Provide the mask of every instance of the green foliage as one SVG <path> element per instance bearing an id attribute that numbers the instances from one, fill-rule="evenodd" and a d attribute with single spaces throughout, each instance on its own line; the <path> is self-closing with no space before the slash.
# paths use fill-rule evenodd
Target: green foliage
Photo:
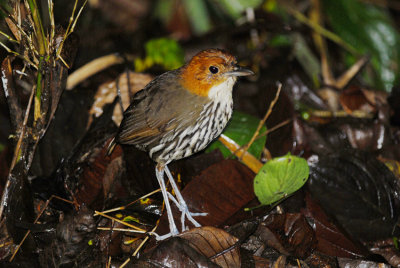
<path id="1" fill-rule="evenodd" d="M 272 204 L 293 193 L 302 187 L 309 177 L 309 167 L 305 159 L 291 155 L 290 153 L 282 157 L 275 158 L 267 162 L 259 171 L 254 180 L 254 190 L 257 197 L 262 205 L 267 205 Z"/>
<path id="2" fill-rule="evenodd" d="M 293 46 L 293 53 L 300 64 L 303 68 L 306 73 L 314 83 L 317 89 L 320 85 L 318 82 L 321 75 L 321 67 L 319 61 L 319 59 L 315 56 L 313 52 L 309 47 L 306 41 L 302 35 L 298 33 L 295 33 L 291 35 Z"/>
<path id="3" fill-rule="evenodd" d="M 264 0 L 222 0 L 218 1 L 204 0 L 186 0 L 182 1 L 186 16 L 190 23 L 192 29 L 195 34 L 204 34 L 208 32 L 212 29 L 213 24 L 216 20 L 216 14 L 224 13 L 233 20 L 237 19 L 241 16 L 247 8 L 255 8 L 262 4 Z M 155 5 L 154 14 L 166 24 L 171 20 L 172 16 L 175 16 L 174 9 L 176 4 L 175 0 L 158 0 Z M 224 16 L 225 20 L 226 16 Z"/>
<path id="4" fill-rule="evenodd" d="M 259 119 L 247 114 L 235 111 L 234 111 L 231 119 L 223 134 L 233 140 L 238 144 L 242 146 L 248 143 L 256 130 L 259 123 Z M 248 151 L 257 158 L 260 158 L 261 154 L 266 142 L 266 136 L 256 139 Z M 218 149 L 222 152 L 225 158 L 229 158 L 232 154 L 222 143 L 216 140 L 208 147 L 207 152 Z M 267 127 L 263 126 L 260 131 L 260 133 L 264 133 Z"/>
<path id="5" fill-rule="evenodd" d="M 178 43 L 175 40 L 166 38 L 160 38 L 158 39 L 152 39 L 145 44 L 146 57 L 143 59 L 137 58 L 134 63 L 136 72 L 141 72 L 151 67 L 156 64 L 161 66 L 167 70 L 170 70 L 178 68 L 184 64 L 184 54 L 182 49 Z"/>
<path id="6" fill-rule="evenodd" d="M 185 11 L 187 18 L 190 22 L 191 27 L 195 34 L 202 34 L 208 32 L 212 27 L 212 23 L 210 19 L 208 10 L 206 4 L 204 0 L 191 0 L 189 1 L 183 1 Z M 156 2 L 154 14 L 165 24 L 168 24 L 173 16 L 177 16 L 174 12 L 176 3 L 175 4 L 175 0 L 160 0 Z"/>
<path id="7" fill-rule="evenodd" d="M 188 1 L 184 1 L 185 10 L 190 21 L 191 25 L 193 29 L 196 34 L 203 34 L 207 32 L 211 29 L 211 22 L 210 20 L 208 11 L 204 0 L 192 0 Z"/>
<path id="8" fill-rule="evenodd" d="M 244 11 L 248 8 L 255 8 L 262 4 L 264 0 L 222 0 L 218 2 L 220 3 L 224 10 L 231 18 L 235 19 L 239 18 Z"/>
<path id="9" fill-rule="evenodd" d="M 277 0 L 265 0 L 265 2 L 263 4 L 263 9 L 268 12 L 277 12 L 279 8 L 279 6 Z"/>
<path id="10" fill-rule="evenodd" d="M 360 51 L 360 53 L 371 55 L 371 61 L 375 75 L 370 81 L 370 74 L 364 76 L 367 81 L 378 89 L 383 89 L 389 92 L 398 79 L 400 55 L 400 37 L 389 14 L 385 9 L 355 0 L 324 0 L 323 3 L 325 14 L 330 18 L 330 24 L 334 30 L 342 39 Z M 356 60 L 352 55 L 348 55 L 347 63 L 350 65 Z"/>
<path id="11" fill-rule="evenodd" d="M 130 216 L 127 216 L 123 218 L 123 221 L 126 222 L 135 222 L 140 223 L 138 219 L 134 217 Z"/>
<path id="12" fill-rule="evenodd" d="M 286 34 L 278 34 L 271 38 L 270 42 L 269 40 L 269 45 L 272 47 L 279 47 L 292 46 L 293 44 L 293 38 L 290 36 Z"/>

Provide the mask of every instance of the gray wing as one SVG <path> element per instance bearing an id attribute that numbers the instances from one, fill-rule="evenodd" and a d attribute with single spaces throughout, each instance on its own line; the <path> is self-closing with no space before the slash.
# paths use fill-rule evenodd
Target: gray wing
<path id="1" fill-rule="evenodd" d="M 152 81 L 142 90 L 136 93 L 131 104 L 124 113 L 124 117 L 116 137 L 118 143 L 135 145 L 145 150 L 150 146 L 156 145 L 165 134 L 169 132 L 175 132 L 185 128 L 194 123 L 199 117 L 204 105 L 208 102 L 208 98 L 195 95 L 182 88 L 182 87 L 176 80 L 176 74 L 177 70 L 163 74 Z"/>

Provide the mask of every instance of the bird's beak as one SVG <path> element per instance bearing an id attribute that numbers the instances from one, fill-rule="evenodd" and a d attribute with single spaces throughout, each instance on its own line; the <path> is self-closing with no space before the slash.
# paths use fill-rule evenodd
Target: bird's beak
<path id="1" fill-rule="evenodd" d="M 235 66 L 233 70 L 231 71 L 226 72 L 225 75 L 230 76 L 245 76 L 254 75 L 254 72 L 250 70 L 240 66 Z"/>

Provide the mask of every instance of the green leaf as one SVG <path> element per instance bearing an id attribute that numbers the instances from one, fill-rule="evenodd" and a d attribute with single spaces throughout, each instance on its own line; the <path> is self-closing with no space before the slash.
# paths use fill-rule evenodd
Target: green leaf
<path id="1" fill-rule="evenodd" d="M 293 52 L 296 58 L 301 65 L 312 81 L 317 82 L 321 74 L 321 67 L 319 61 L 312 51 L 308 46 L 306 41 L 303 36 L 298 33 L 295 33 L 291 35 L 293 46 Z M 318 89 L 319 85 L 316 83 L 315 85 Z"/>
<path id="2" fill-rule="evenodd" d="M 323 0 L 324 11 L 330 20 L 330 24 L 336 33 L 345 41 L 357 49 L 363 54 L 367 54 L 371 55 L 371 65 L 375 74 L 369 82 L 370 74 L 364 76 L 366 80 L 376 88 L 385 90 L 389 92 L 398 79 L 400 56 L 400 36 L 395 27 L 389 13 L 385 9 L 356 0 Z M 348 55 L 347 64 L 352 64 L 356 60 L 352 55 Z"/>
<path id="3" fill-rule="evenodd" d="M 269 46 L 274 47 L 279 47 L 292 46 L 293 44 L 293 37 L 290 36 L 286 34 L 278 34 L 271 38 L 271 39 L 269 42 Z"/>
<path id="4" fill-rule="evenodd" d="M 128 216 L 124 217 L 123 221 L 126 222 L 135 222 L 140 223 L 138 219 L 131 216 Z"/>
<path id="5" fill-rule="evenodd" d="M 242 146 L 248 143 L 256 130 L 260 120 L 250 115 L 235 111 L 234 111 L 231 119 L 228 125 L 222 133 L 233 140 L 238 144 Z M 256 139 L 248 151 L 257 158 L 260 158 L 263 149 L 265 145 L 266 140 L 266 136 Z M 220 142 L 217 140 L 210 145 L 206 151 L 209 152 L 218 149 L 222 152 L 225 158 L 232 156 L 232 153 Z M 263 126 L 260 131 L 260 134 L 264 133 L 267 127 Z"/>
<path id="6" fill-rule="evenodd" d="M 222 0 L 218 2 L 222 5 L 222 6 L 226 13 L 231 17 L 235 19 L 239 18 L 242 14 L 247 8 L 255 8 L 262 4 L 264 0 Z"/>
<path id="7" fill-rule="evenodd" d="M 193 29 L 196 34 L 203 34 L 207 32 L 211 29 L 211 21 L 209 17 L 209 15 L 205 2 L 205 0 L 190 0 L 186 1 L 183 1 L 184 6 L 188 17 L 190 21 L 191 25 Z"/>
<path id="8" fill-rule="evenodd" d="M 163 66 L 166 70 L 170 70 L 178 68 L 184 64 L 184 54 L 182 49 L 179 44 L 175 40 L 166 38 L 150 39 L 145 45 L 146 57 L 144 60 L 139 59 L 135 60 L 135 65 L 136 71 L 140 72 L 146 69 L 151 67 L 156 64 Z"/>
<path id="9" fill-rule="evenodd" d="M 174 4 L 174 2 L 170 0 L 159 0 L 155 3 L 154 8 L 154 16 L 158 18 L 166 25 L 170 19 L 170 18 L 173 14 Z"/>
<path id="10" fill-rule="evenodd" d="M 275 158 L 267 162 L 261 169 L 254 179 L 254 190 L 257 197 L 262 205 L 268 205 L 274 203 L 298 190 L 304 185 L 308 178 L 309 174 L 309 167 L 306 160 L 300 157 L 294 156 L 289 153 L 286 156 Z"/>

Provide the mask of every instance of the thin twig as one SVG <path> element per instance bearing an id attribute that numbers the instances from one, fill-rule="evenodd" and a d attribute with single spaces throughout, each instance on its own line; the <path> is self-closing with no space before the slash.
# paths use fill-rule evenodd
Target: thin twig
<path id="1" fill-rule="evenodd" d="M 103 211 L 101 212 L 104 214 L 105 214 L 121 210 L 123 210 L 137 202 L 154 194 L 161 191 L 161 189 L 157 189 L 153 191 L 135 200 L 124 206 L 119 207 Z M 93 216 L 97 216 L 96 214 Z"/>
<path id="2" fill-rule="evenodd" d="M 13 38 L 7 34 L 1 31 L 0 30 L 0 34 L 4 36 L 11 42 L 18 43 L 19 45 L 19 41 Z"/>
<path id="3" fill-rule="evenodd" d="M 0 41 L 0 45 L 9 53 L 11 53 L 17 56 L 21 56 L 20 54 L 14 51 L 7 47 L 4 43 Z"/>
<path id="4" fill-rule="evenodd" d="M 78 2 L 78 0 L 75 0 L 75 1 L 71 16 L 70 16 L 68 25 L 66 30 L 64 34 L 64 36 L 58 48 L 57 47 L 56 57 L 58 59 L 60 57 L 65 41 L 70 34 L 72 33 L 71 28 L 72 27 L 75 20 L 74 19 L 75 14 Z M 86 4 L 87 0 L 86 0 L 83 6 Z"/>
<path id="5" fill-rule="evenodd" d="M 76 9 L 78 1 L 79 0 L 76 0 L 74 6 L 73 11 L 70 18 L 69 24 L 59 47 L 56 54 L 57 55 L 57 59 L 61 59 L 62 62 L 69 68 L 68 64 L 61 58 L 61 54 L 65 41 L 68 37 L 68 36 L 72 34 L 75 28 L 77 22 L 88 0 L 85 0 L 85 1 L 80 8 L 76 17 L 74 19 L 74 16 Z"/>
<path id="6" fill-rule="evenodd" d="M 261 119 L 257 128 L 249 142 L 245 145 L 243 146 L 243 150 L 246 152 L 258 136 L 261 129 L 264 125 L 266 121 L 270 115 L 273 109 L 273 108 L 277 101 L 279 97 L 281 91 L 282 85 L 281 83 L 278 84 L 278 88 L 275 97 L 272 101 L 267 112 L 262 120 Z"/>
<path id="7" fill-rule="evenodd" d="M 69 33 L 68 32 L 68 36 L 73 33 L 73 32 L 75 29 L 76 24 L 88 0 L 85 0 L 85 1 L 82 5 L 73 23 Z"/>
<path id="8" fill-rule="evenodd" d="M 269 134 L 270 133 L 286 125 L 292 121 L 292 119 L 288 119 L 278 124 L 273 127 L 268 129 L 263 133 L 258 135 L 256 139 L 258 139 Z"/>
<path id="9" fill-rule="evenodd" d="M 132 256 L 136 257 L 136 256 L 141 248 L 142 248 L 149 238 L 151 236 L 146 236 L 139 246 L 137 248 L 132 255 Z M 153 232 L 157 229 L 158 226 L 157 225 L 150 231 Z"/>
<path id="10" fill-rule="evenodd" d="M 113 257 L 109 256 L 107 264 L 107 268 L 110 268 L 111 266 L 111 262 L 112 258 Z"/>
<path id="11" fill-rule="evenodd" d="M 136 257 L 138 253 L 140 250 L 148 240 L 150 236 L 146 236 L 140 244 L 133 253 L 132 256 L 135 257 Z M 124 263 L 120 265 L 120 267 L 118 268 L 122 268 L 124 267 L 130 262 L 131 258 L 127 258 L 129 259 L 126 259 Z M 151 234 L 152 233 L 157 229 L 158 225 L 157 225 L 151 230 Z"/>
<path id="12" fill-rule="evenodd" d="M 341 117 L 346 117 L 351 116 L 357 118 L 373 118 L 373 114 L 360 110 L 353 110 L 350 115 L 348 112 L 347 112 L 343 110 L 336 111 L 318 110 L 314 110 L 310 113 L 314 116 L 322 118 Z"/>
<path id="13" fill-rule="evenodd" d="M 130 262 L 130 258 L 126 259 L 128 260 L 124 260 L 126 261 L 120 265 L 119 268 L 123 268 L 124 267 Z"/>
<path id="14" fill-rule="evenodd" d="M 118 222 L 129 227 L 130 227 L 139 231 L 143 231 L 141 232 L 146 233 L 147 231 L 143 229 L 136 226 L 135 226 L 123 221 L 116 218 L 114 218 L 108 215 L 98 211 L 95 211 L 95 214 L 98 214 L 104 217 Z"/>
<path id="15" fill-rule="evenodd" d="M 116 231 L 127 232 L 138 233 L 142 234 L 144 232 L 132 229 L 118 228 L 102 227 L 97 227 L 98 230 L 107 231 Z"/>

